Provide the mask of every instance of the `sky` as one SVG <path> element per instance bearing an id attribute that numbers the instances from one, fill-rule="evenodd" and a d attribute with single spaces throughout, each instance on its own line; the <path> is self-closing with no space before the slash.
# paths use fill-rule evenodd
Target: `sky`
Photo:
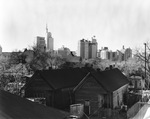
<path id="1" fill-rule="evenodd" d="M 53 39 L 54 37 L 54 49 L 57 49 L 63 46 L 70 48 L 70 50 L 76 51 L 78 46 L 78 41 L 84 38 L 85 39 L 91 40 L 91 37 L 96 36 L 98 44 L 98 49 L 101 49 L 101 47 L 107 47 L 112 50 L 122 49 L 123 44 L 127 48 L 129 47 L 133 49 L 137 47 L 144 47 L 143 43 L 150 40 L 150 0 L 0 0 L 0 44 L 3 49 L 3 52 L 9 52 L 13 51 L 17 49 L 22 50 L 31 46 L 36 43 L 36 36 L 46 36 L 46 24 L 48 25 L 48 29 L 52 34 Z"/>

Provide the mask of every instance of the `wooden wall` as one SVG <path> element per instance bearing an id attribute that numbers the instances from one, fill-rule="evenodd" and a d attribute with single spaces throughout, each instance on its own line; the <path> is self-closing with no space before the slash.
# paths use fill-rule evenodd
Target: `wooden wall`
<path id="1" fill-rule="evenodd" d="M 123 95 L 127 89 L 127 84 L 121 87 L 117 90 L 113 92 L 113 108 L 116 108 L 122 105 L 120 104 L 123 104 Z"/>
<path id="2" fill-rule="evenodd" d="M 30 97 L 28 98 L 33 97 L 40 97 L 40 94 L 41 96 L 43 92 L 43 96 L 46 92 L 47 91 L 53 90 L 50 88 L 50 87 L 45 81 L 41 80 L 39 80 L 31 82 L 27 88 L 25 88 L 25 97 Z"/>
<path id="3" fill-rule="evenodd" d="M 80 88 L 77 89 L 77 91 L 75 91 L 75 103 L 78 104 L 76 103 L 80 103 L 84 104 L 85 102 L 85 100 L 89 100 L 90 102 L 90 109 L 91 113 L 95 113 L 93 112 L 96 111 L 98 108 L 103 106 L 104 100 L 104 94 L 106 94 L 106 92 L 104 90 L 92 76 L 88 76 L 87 79 Z"/>
<path id="4" fill-rule="evenodd" d="M 73 99 L 72 94 L 72 90 L 68 88 L 64 89 L 56 90 L 54 93 L 54 107 L 59 109 L 66 110 L 68 111 L 70 107 L 70 106 L 73 102 L 71 101 L 73 100 L 72 97 Z"/>

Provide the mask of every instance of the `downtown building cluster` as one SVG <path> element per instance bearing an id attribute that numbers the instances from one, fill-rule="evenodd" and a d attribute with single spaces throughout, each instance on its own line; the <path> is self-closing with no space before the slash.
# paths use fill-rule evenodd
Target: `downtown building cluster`
<path id="1" fill-rule="evenodd" d="M 52 36 L 51 32 L 49 32 L 47 26 L 46 27 L 46 36 L 47 44 L 46 46 L 45 37 L 37 36 L 36 39 L 37 43 L 37 47 L 42 51 L 44 52 L 45 51 L 53 51 L 54 49 L 54 40 Z"/>
<path id="2" fill-rule="evenodd" d="M 132 58 L 132 49 L 130 48 L 124 48 L 124 45 L 123 48 L 120 50 L 113 51 L 108 49 L 108 47 L 100 48 L 102 49 L 98 50 L 98 44 L 96 39 L 94 35 L 91 39 L 92 41 L 87 40 L 83 39 L 79 41 L 78 46 L 78 51 L 77 55 L 83 59 L 87 60 L 90 59 L 100 58 L 105 60 L 116 61 L 127 61 L 131 56 Z"/>
<path id="3" fill-rule="evenodd" d="M 92 41 L 90 41 L 83 39 L 79 41 L 78 48 L 78 54 L 77 52 L 78 56 L 79 56 L 83 59 L 93 59 L 97 57 L 97 46 L 98 44 L 94 35 L 92 38 Z"/>
<path id="4" fill-rule="evenodd" d="M 97 55 L 99 58 L 108 60 L 113 61 L 127 61 L 131 56 L 132 58 L 132 49 L 130 48 L 124 48 L 124 45 L 121 50 L 113 51 L 108 49 L 108 47 L 101 48 L 97 53 Z"/>
<path id="5" fill-rule="evenodd" d="M 108 49 L 108 47 L 103 47 L 100 49 L 98 49 L 98 43 L 96 38 L 94 35 L 91 39 L 91 41 L 86 39 L 79 40 L 78 44 L 78 48 L 77 52 L 73 51 L 72 51 L 68 48 L 63 46 L 60 48 L 57 49 L 59 50 L 54 51 L 54 38 L 52 36 L 51 32 L 48 31 L 47 24 L 46 26 L 46 37 L 38 36 L 36 38 L 36 45 L 39 50 L 43 52 L 51 52 L 57 55 L 61 56 L 65 58 L 71 55 L 71 56 L 78 57 L 78 59 L 81 58 L 86 60 L 90 59 L 94 59 L 98 58 L 106 60 L 115 61 L 127 61 L 131 56 L 132 58 L 132 49 L 130 48 L 126 48 L 123 46 L 121 50 L 119 50 L 113 51 Z M 4 51 L 2 56 L 2 48 L 0 45 L 0 56 L 3 57 L 5 56 L 6 58 L 3 59 L 8 59 L 10 53 L 4 53 Z"/>

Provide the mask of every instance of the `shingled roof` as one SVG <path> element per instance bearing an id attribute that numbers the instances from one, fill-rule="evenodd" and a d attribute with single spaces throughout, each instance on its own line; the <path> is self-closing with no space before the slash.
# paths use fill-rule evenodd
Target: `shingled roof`
<path id="1" fill-rule="evenodd" d="M 37 71 L 30 80 L 27 84 L 27 86 L 29 82 L 29 84 L 37 78 L 39 77 L 43 79 L 51 88 L 52 89 L 70 88 L 76 87 L 89 72 L 91 73 L 99 83 L 105 90 L 111 92 L 116 90 L 125 85 L 129 83 L 129 82 L 126 76 L 118 69 L 117 68 L 104 71 L 97 71 L 91 70 L 84 68 L 68 68 L 70 69 L 65 69 L 49 70 Z"/>
<path id="2" fill-rule="evenodd" d="M 79 68 L 68 68 L 70 69 L 65 69 L 49 70 L 45 70 L 39 71 L 41 70 L 36 71 L 29 81 L 25 86 L 27 88 L 36 78 L 40 78 L 48 84 L 51 89 L 57 89 L 66 88 L 70 88 L 74 87 L 87 75 L 89 71 L 87 69 Z"/>
<path id="3" fill-rule="evenodd" d="M 26 99 L 22 98 L 18 96 L 2 90 L 0 90 L 0 119 L 51 119 L 63 119 L 70 114 L 67 114 L 69 113 L 60 110 L 49 107 L 39 104 L 32 102 Z"/>
<path id="4" fill-rule="evenodd" d="M 45 80 L 55 89 L 66 88 L 73 87 L 77 85 L 78 85 L 78 84 L 88 73 L 88 71 L 78 68 L 69 68 L 71 69 L 67 69 L 51 70 L 47 70 L 41 71 L 41 75 L 44 79 Z"/>
<path id="5" fill-rule="evenodd" d="M 92 74 L 96 79 L 102 86 L 106 91 L 112 92 L 129 83 L 128 79 L 127 78 L 119 69 L 115 68 L 116 69 L 105 70 L 107 71 L 102 71 L 92 72 Z"/>

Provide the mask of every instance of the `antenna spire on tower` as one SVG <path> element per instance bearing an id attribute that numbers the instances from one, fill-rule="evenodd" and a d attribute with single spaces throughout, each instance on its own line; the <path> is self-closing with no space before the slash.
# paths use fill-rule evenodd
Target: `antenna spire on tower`
<path id="1" fill-rule="evenodd" d="M 47 24 L 46 22 L 46 33 L 48 33 L 48 29 Z"/>

